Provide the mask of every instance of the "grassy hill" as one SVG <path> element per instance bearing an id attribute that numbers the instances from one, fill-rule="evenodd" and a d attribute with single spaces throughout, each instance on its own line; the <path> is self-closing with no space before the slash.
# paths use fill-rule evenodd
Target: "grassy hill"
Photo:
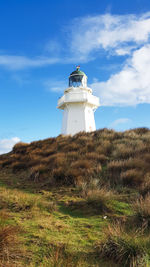
<path id="1" fill-rule="evenodd" d="M 20 143 L 16 144 L 11 152 L 0 156 L 0 266 L 54 267 L 107 266 L 150 266 L 150 179 L 150 130 L 145 127 L 122 132 L 104 129 L 91 133 L 80 133 L 72 137 L 61 136 L 31 143 L 32 144 Z"/>

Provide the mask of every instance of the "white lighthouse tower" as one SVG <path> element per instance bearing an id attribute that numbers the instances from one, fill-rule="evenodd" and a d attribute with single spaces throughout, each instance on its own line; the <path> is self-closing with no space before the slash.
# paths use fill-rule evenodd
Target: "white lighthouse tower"
<path id="1" fill-rule="evenodd" d="M 80 71 L 80 67 L 78 66 L 76 70 L 71 73 L 69 77 L 69 87 L 64 91 L 64 95 L 58 100 L 58 108 L 63 110 L 62 135 L 73 135 L 79 132 L 83 131 L 88 132 L 95 131 L 96 129 L 94 115 L 94 111 L 98 108 L 99 104 L 99 98 L 95 96 L 92 95 L 92 89 L 88 87 L 87 86 L 87 77 L 84 72 Z"/>

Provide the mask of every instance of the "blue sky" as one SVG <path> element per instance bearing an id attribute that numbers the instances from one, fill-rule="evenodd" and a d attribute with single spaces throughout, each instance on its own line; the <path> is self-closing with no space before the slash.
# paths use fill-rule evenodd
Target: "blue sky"
<path id="1" fill-rule="evenodd" d="M 150 0 L 128 0 L 124 1 L 114 0 L 108 1 L 92 0 L 78 0 L 74 1 L 64 0 L 49 1 L 35 0 L 0 0 L 0 94 L 0 153 L 4 153 L 10 150 L 17 141 L 29 142 L 59 135 L 61 131 L 62 112 L 56 108 L 58 99 L 63 93 L 68 84 L 68 76 L 74 70 L 76 65 L 80 64 L 82 70 L 88 75 L 88 84 L 92 87 L 94 94 L 100 97 L 101 106 L 95 113 L 95 117 L 97 129 L 105 127 L 113 128 L 119 131 L 136 127 L 150 127 L 150 120 L 148 115 L 150 110 Z"/>

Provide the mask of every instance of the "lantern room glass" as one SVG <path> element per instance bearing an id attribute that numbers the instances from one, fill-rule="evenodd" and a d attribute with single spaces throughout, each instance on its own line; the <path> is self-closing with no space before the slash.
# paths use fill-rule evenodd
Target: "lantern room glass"
<path id="1" fill-rule="evenodd" d="M 83 88 L 87 87 L 87 77 L 84 75 L 74 74 L 75 75 L 71 75 L 69 78 L 69 87 L 85 87 Z"/>

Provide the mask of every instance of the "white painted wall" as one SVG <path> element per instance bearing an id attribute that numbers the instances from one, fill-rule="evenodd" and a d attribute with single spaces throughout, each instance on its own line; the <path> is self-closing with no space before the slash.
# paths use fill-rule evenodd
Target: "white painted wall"
<path id="1" fill-rule="evenodd" d="M 99 105 L 99 98 L 96 97 L 92 95 L 92 90 L 89 88 L 84 88 L 84 89 L 79 87 L 77 88 L 73 88 L 73 87 L 65 90 L 64 94 L 58 101 L 58 108 L 63 109 L 62 133 L 62 134 L 67 135 L 73 135 L 79 132 L 83 131 L 88 132 L 95 131 L 96 129 L 94 115 L 94 111 Z"/>
<path id="2" fill-rule="evenodd" d="M 92 107 L 88 105 L 86 105 L 85 110 L 85 121 L 86 125 L 85 126 L 85 131 L 88 132 L 95 131 L 96 129 L 95 121 L 94 116 L 94 111 Z"/>

